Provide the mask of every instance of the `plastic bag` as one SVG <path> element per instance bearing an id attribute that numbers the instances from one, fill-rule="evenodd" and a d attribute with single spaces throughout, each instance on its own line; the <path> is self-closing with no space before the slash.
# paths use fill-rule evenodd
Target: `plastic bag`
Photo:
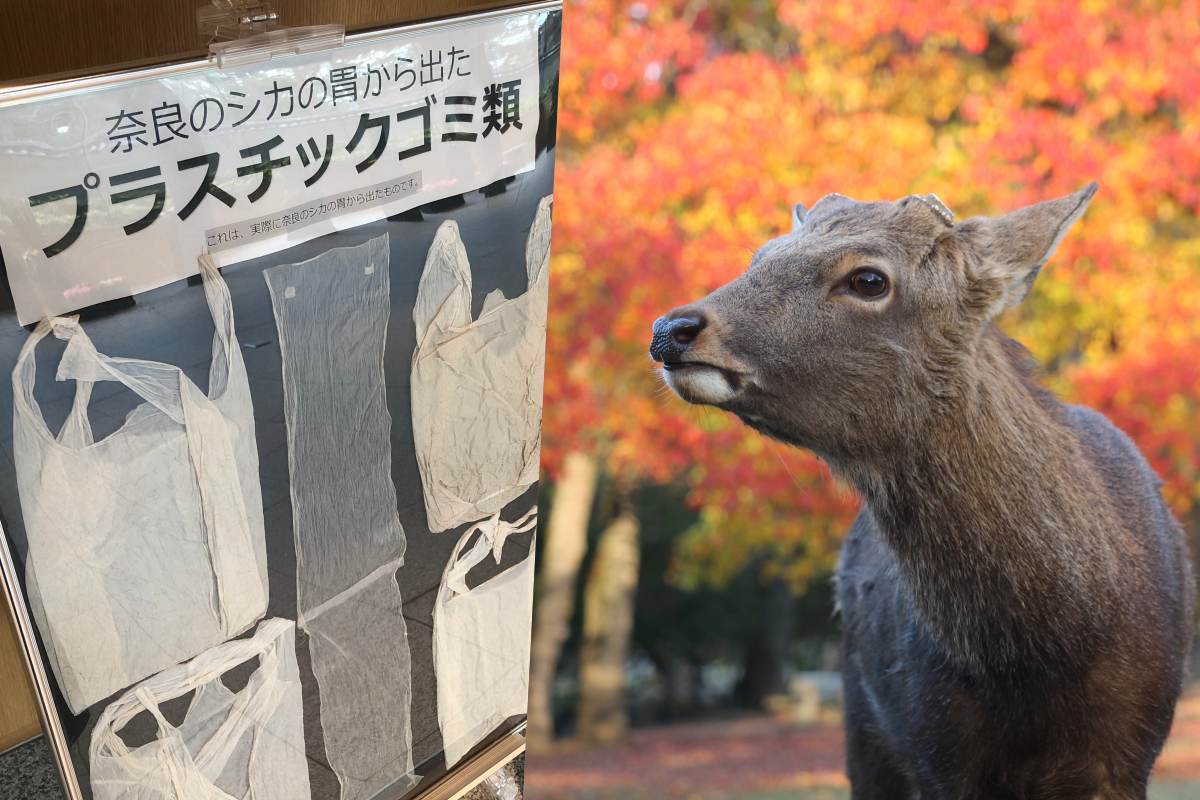
<path id="1" fill-rule="evenodd" d="M 396 571 L 403 562 L 405 543 L 391 471 L 391 421 L 386 402 L 383 367 L 385 339 L 390 309 L 389 245 L 386 234 L 358 246 L 334 249 L 308 261 L 271 268 L 263 273 L 271 294 L 283 362 L 284 396 L 294 533 L 297 556 L 298 623 L 309 637 L 309 648 L 320 695 L 321 726 L 330 767 L 340 779 L 342 800 L 371 799 L 388 786 L 401 791 L 414 785 L 410 719 L 411 695 L 410 653 Z"/>
<path id="2" fill-rule="evenodd" d="M 268 595 L 263 517 L 252 404 L 244 364 L 239 350 L 228 289 L 212 261 L 203 256 L 200 262 L 206 297 L 216 328 L 207 397 L 177 366 L 150 361 L 108 357 L 97 352 L 75 317 L 41 321 L 21 349 L 14 372 L 14 457 L 28 541 L 27 571 L 32 607 L 61 691 L 75 713 L 119 690 L 247 630 L 265 613 Z M 68 342 L 56 378 L 78 382 L 72 410 L 57 436 L 50 434 L 34 394 L 36 345 L 50 332 Z M 96 443 L 88 418 L 88 404 L 96 381 L 118 381 L 146 401 L 131 411 L 121 429 Z"/>
<path id="3" fill-rule="evenodd" d="M 295 625 L 290 620 L 272 619 L 262 623 L 253 637 L 216 646 L 187 663 L 168 669 L 122 696 L 105 709 L 94 728 L 90 751 L 93 800 L 307 800 L 311 796 L 304 740 L 301 689 L 295 653 Z M 119 734 L 142 711 L 149 712 L 157 723 L 157 738 L 143 746 L 130 748 Z M 242 690 L 234 694 L 222 681 L 222 674 L 257 656 L 258 665 Z M 195 691 L 182 724 L 174 726 L 164 717 L 160 704 Z"/>
<path id="4" fill-rule="evenodd" d="M 509 717 L 527 712 L 530 638 L 534 571 L 534 544 L 524 560 L 478 586 L 469 589 L 465 580 L 469 571 L 491 554 L 499 564 L 503 546 L 509 534 L 536 528 L 536 508 L 512 524 L 493 516 L 470 527 L 460 538 L 445 569 L 434 609 L 434 663 L 437 685 L 438 715 L 447 767 L 452 767 L 471 749 Z M 462 551 L 474 537 L 474 544 L 464 556 Z"/>
<path id="5" fill-rule="evenodd" d="M 455 222 L 447 221 L 440 226 L 428 254 L 414 308 L 417 341 L 412 374 L 413 431 L 429 527 L 435 533 L 490 516 L 521 495 L 538 478 L 551 220 L 549 195 L 540 202 L 526 246 L 528 290 L 510 301 L 498 289 L 487 296 L 479 319 L 472 319 L 470 265 Z"/>

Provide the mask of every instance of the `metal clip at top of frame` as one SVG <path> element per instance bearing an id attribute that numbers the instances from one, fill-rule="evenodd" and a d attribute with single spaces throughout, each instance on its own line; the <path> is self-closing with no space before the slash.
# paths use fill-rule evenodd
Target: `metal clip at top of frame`
<path id="1" fill-rule="evenodd" d="M 273 59 L 339 48 L 345 44 L 345 25 L 335 24 L 290 28 L 279 28 L 280 17 L 269 2 L 258 0 L 212 0 L 211 4 L 197 8 L 197 26 L 199 34 L 209 47 L 209 63 L 222 70 L 266 62 Z"/>

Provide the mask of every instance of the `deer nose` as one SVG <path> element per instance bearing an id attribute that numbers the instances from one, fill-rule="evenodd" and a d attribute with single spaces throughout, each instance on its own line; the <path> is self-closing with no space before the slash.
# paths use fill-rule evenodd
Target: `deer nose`
<path id="1" fill-rule="evenodd" d="M 651 357 L 656 361 L 666 363 L 677 361 L 705 327 L 706 319 L 700 312 L 693 310 L 683 312 L 673 312 L 656 320 L 652 327 L 652 339 L 649 351 Z"/>

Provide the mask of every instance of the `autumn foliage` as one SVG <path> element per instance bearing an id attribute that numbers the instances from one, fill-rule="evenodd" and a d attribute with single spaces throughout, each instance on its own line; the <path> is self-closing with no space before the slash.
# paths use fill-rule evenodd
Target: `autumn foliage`
<path id="1" fill-rule="evenodd" d="M 1093 0 L 1041 3 L 1030 0 L 830 0 L 567 2 L 561 80 L 560 143 L 546 401 L 545 454 L 551 475 L 567 450 L 594 452 L 616 480 L 629 484 L 685 482 L 702 520 L 681 545 L 673 575 L 676 581 L 723 580 L 756 555 L 799 583 L 828 569 L 857 502 L 810 456 L 764 440 L 724 414 L 691 407 L 665 395 L 646 355 L 649 324 L 661 312 L 710 291 L 743 271 L 754 248 L 787 228 L 789 206 L 837 191 L 865 201 L 934 191 L 961 217 L 1001 212 L 1099 180 L 1102 190 L 1040 278 L 1033 296 L 1002 323 L 1045 364 L 1047 383 L 1067 398 L 1097 407 L 1134 438 L 1164 479 L 1171 506 L 1195 528 L 1200 516 L 1200 70 L 1200 3 Z"/>

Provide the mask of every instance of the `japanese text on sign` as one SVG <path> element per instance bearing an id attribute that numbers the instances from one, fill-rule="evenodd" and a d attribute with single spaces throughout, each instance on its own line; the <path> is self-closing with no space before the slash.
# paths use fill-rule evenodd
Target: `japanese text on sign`
<path id="1" fill-rule="evenodd" d="M 0 107 L 0 141 L 33 141 L 33 147 L 0 149 L 0 170 L 9 178 L 0 197 L 0 242 L 21 323 L 159 286 L 194 273 L 197 256 L 207 247 L 223 265 L 278 250 L 338 229 L 395 214 L 421 204 L 473 189 L 532 168 L 540 91 L 534 14 L 522 14 L 450 28 L 396 36 L 234 71 L 199 70 L 185 75 Z"/>
<path id="2" fill-rule="evenodd" d="M 368 208 L 390 202 L 403 196 L 419 192 L 421 188 L 421 173 L 412 173 L 381 184 L 318 199 L 269 215 L 207 231 L 205 235 L 207 246 L 210 252 L 215 253 L 258 238 L 269 236 L 281 231 L 305 227 L 352 210 Z"/>

